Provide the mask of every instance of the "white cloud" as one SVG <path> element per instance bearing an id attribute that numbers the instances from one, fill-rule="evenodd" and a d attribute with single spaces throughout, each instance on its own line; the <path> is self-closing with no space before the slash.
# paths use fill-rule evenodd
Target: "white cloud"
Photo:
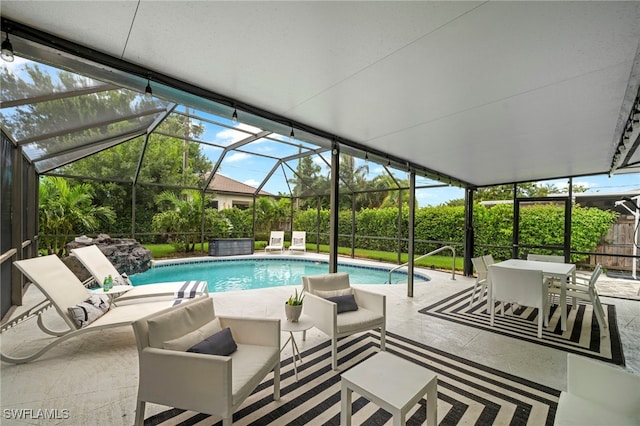
<path id="1" fill-rule="evenodd" d="M 260 182 L 254 179 L 249 179 L 243 182 L 243 183 L 250 186 L 255 187 L 259 186 Z"/>
<path id="2" fill-rule="evenodd" d="M 232 129 L 226 128 L 215 134 L 215 139 L 224 145 L 228 144 L 244 139 L 244 137 L 248 137 L 249 135 L 245 133 L 240 133 L 235 130 L 234 129 L 241 130 L 255 134 L 260 132 L 261 129 L 248 125 L 241 123 L 239 123 Z"/>
<path id="3" fill-rule="evenodd" d="M 246 159 L 249 158 L 249 155 L 245 153 L 238 153 L 240 152 L 225 157 L 225 162 L 231 162 L 229 163 L 241 161 Z"/>

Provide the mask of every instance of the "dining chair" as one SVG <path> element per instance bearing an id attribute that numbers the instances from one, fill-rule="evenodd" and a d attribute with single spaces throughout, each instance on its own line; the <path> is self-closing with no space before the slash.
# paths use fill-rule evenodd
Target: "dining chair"
<path id="1" fill-rule="evenodd" d="M 478 300 L 481 300 L 483 295 L 487 288 L 487 268 L 483 259 L 483 257 L 476 257 L 471 259 L 473 265 L 476 270 L 477 275 L 475 283 L 472 292 L 469 305 L 471 307 L 475 298 L 476 292 L 479 286 L 480 287 L 480 291 L 478 295 Z"/>
<path id="2" fill-rule="evenodd" d="M 487 255 L 482 256 L 482 258 L 484 262 L 487 267 L 495 263 L 493 256 L 491 254 L 487 254 Z"/>
<path id="3" fill-rule="evenodd" d="M 608 326 L 605 320 L 605 314 L 599 298 L 596 283 L 602 271 L 602 266 L 598 263 L 591 275 L 576 274 L 575 283 L 567 283 L 566 290 L 566 296 L 572 298 L 572 305 L 575 309 L 577 299 L 589 301 L 592 305 L 596 318 L 601 329 L 606 329 Z M 553 285 L 548 288 L 549 295 L 561 294 L 561 287 L 558 285 Z"/>
<path id="4" fill-rule="evenodd" d="M 564 263 L 564 256 L 552 255 L 535 254 L 529 253 L 527 256 L 527 260 L 536 261 L 548 262 L 559 263 Z M 547 277 L 546 280 L 547 284 L 551 286 L 554 285 L 559 286 L 559 281 L 557 278 Z"/>
<path id="5" fill-rule="evenodd" d="M 504 316 L 505 307 L 503 302 L 509 302 L 513 313 L 513 303 L 523 306 L 533 307 L 538 309 L 538 329 L 537 334 L 538 338 L 542 338 L 542 332 L 543 324 L 548 326 L 548 307 L 547 286 L 543 279 L 543 275 L 541 270 L 536 270 L 511 268 L 492 264 L 489 268 L 488 277 L 491 283 L 492 289 L 490 316 L 490 325 L 494 327 L 495 309 L 496 302 L 500 302 L 501 311 L 501 315 Z"/>

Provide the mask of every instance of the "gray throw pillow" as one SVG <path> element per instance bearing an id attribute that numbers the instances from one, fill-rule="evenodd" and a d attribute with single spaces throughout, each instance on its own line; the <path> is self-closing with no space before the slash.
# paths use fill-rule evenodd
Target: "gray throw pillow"
<path id="1" fill-rule="evenodd" d="M 332 297 L 325 299 L 333 302 L 337 304 L 337 313 L 339 314 L 345 312 L 358 310 L 358 307 L 355 298 L 353 294 L 347 294 L 349 295 L 344 295 Z"/>
<path id="2" fill-rule="evenodd" d="M 233 338 L 230 328 L 227 327 L 212 335 L 188 349 L 187 352 L 191 352 L 205 354 L 224 356 L 230 355 L 237 350 L 237 345 Z"/>

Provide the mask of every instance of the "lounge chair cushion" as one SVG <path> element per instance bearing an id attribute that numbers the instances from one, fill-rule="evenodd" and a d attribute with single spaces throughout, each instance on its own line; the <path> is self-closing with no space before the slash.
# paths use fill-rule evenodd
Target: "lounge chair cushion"
<path id="1" fill-rule="evenodd" d="M 185 351 L 210 336 L 222 330 L 219 318 L 215 318 L 214 320 L 191 332 L 177 338 L 166 341 L 163 342 L 162 347 L 164 349 L 181 351 Z"/>
<path id="2" fill-rule="evenodd" d="M 332 297 L 327 298 L 327 300 L 331 301 L 337 304 L 337 314 L 340 314 L 344 312 L 354 311 L 358 310 L 358 306 L 356 302 L 355 298 L 353 294 L 349 294 L 345 295 Z"/>
<path id="3" fill-rule="evenodd" d="M 215 314 L 212 308 L 213 302 L 209 299 L 208 303 L 204 303 L 188 304 L 184 309 L 176 310 L 170 310 L 162 314 L 148 320 L 148 329 L 149 346 L 156 348 L 164 348 L 164 343 L 184 336 L 215 320 Z M 209 333 L 201 336 L 190 345 L 184 347 L 184 350 L 213 333 Z M 207 305 L 211 302 L 211 306 Z"/>
<path id="4" fill-rule="evenodd" d="M 226 327 L 220 331 L 207 337 L 202 341 L 189 348 L 186 352 L 191 352 L 204 354 L 224 356 L 229 356 L 237 350 L 237 345 L 232 335 L 230 328 Z"/>
<path id="5" fill-rule="evenodd" d="M 312 292 L 314 294 L 325 299 L 326 299 L 348 295 L 353 295 L 353 291 L 352 288 L 345 288 L 347 289 L 330 290 L 324 291 L 316 290 Z"/>
<path id="6" fill-rule="evenodd" d="M 292 240 L 292 244 L 297 246 L 299 245 L 303 245 L 305 241 L 305 239 L 303 238 L 293 238 Z"/>
<path id="7" fill-rule="evenodd" d="M 271 242 L 270 245 L 280 245 L 281 243 L 281 238 L 271 238 Z"/>
<path id="8" fill-rule="evenodd" d="M 85 327 L 106 313 L 110 308 L 110 306 L 108 298 L 100 295 L 91 295 L 88 299 L 74 306 L 68 307 L 68 312 L 73 320 L 79 328 Z"/>

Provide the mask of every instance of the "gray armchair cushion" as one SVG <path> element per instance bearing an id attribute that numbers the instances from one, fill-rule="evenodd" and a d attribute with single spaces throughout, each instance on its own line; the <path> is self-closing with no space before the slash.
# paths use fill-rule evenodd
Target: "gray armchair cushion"
<path id="1" fill-rule="evenodd" d="M 337 314 L 345 312 L 354 311 L 358 310 L 358 306 L 356 302 L 355 298 L 353 294 L 349 294 L 345 295 L 332 297 L 327 298 L 327 300 L 331 301 L 337 304 Z"/>
<path id="2" fill-rule="evenodd" d="M 212 335 L 188 349 L 187 352 L 191 352 L 205 354 L 224 356 L 229 356 L 237 350 L 237 345 L 232 335 L 230 328 L 227 327 Z"/>

